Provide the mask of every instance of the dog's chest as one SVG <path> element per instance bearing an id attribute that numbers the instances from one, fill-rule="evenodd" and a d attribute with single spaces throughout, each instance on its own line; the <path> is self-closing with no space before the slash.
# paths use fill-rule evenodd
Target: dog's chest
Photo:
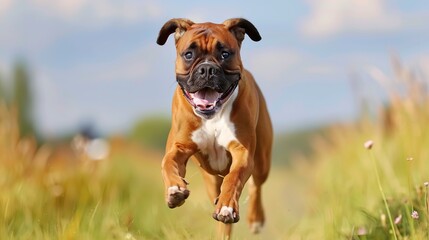
<path id="1" fill-rule="evenodd" d="M 212 170 L 219 171 L 223 171 L 228 165 L 231 160 L 230 156 L 227 152 L 227 148 L 231 141 L 236 140 L 235 132 L 235 128 L 234 124 L 230 120 L 230 109 L 225 109 L 221 116 L 215 118 L 210 120 L 205 120 L 200 128 L 196 130 L 192 133 L 192 139 L 198 146 L 200 151 L 203 155 L 207 157 L 208 163 Z"/>

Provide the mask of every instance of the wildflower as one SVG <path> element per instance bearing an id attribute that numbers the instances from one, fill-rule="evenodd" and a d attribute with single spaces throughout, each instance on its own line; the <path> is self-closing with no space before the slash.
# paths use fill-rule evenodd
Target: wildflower
<path id="1" fill-rule="evenodd" d="M 402 214 L 399 215 L 399 216 L 395 218 L 394 223 L 396 225 L 397 225 L 401 222 L 402 218 Z"/>
<path id="2" fill-rule="evenodd" d="M 405 160 L 409 161 L 413 161 L 413 157 L 409 157 Z"/>
<path id="3" fill-rule="evenodd" d="M 419 217 L 419 216 L 418 212 L 414 210 L 411 215 L 412 218 L 414 219 L 418 219 Z"/>
<path id="4" fill-rule="evenodd" d="M 136 238 L 130 233 L 126 233 L 125 238 L 127 240 L 135 240 Z"/>
<path id="5" fill-rule="evenodd" d="M 429 186 L 429 182 L 424 182 L 424 186 L 427 187 Z"/>
<path id="6" fill-rule="evenodd" d="M 369 140 L 364 143 L 364 147 L 369 150 L 370 149 L 371 149 L 374 143 L 372 140 Z"/>
<path id="7" fill-rule="evenodd" d="M 357 235 L 360 236 L 367 235 L 368 232 L 365 227 L 359 227 L 357 231 Z"/>

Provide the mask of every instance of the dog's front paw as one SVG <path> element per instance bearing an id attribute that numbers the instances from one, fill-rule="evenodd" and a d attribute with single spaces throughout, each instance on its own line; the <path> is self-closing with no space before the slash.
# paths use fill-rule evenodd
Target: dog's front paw
<path id="1" fill-rule="evenodd" d="M 190 192 L 189 190 L 183 187 L 175 186 L 171 186 L 173 187 L 169 187 L 167 191 L 167 203 L 169 208 L 173 208 L 181 206 L 189 196 Z"/>
<path id="2" fill-rule="evenodd" d="M 218 221 L 228 224 L 234 223 L 238 222 L 240 218 L 238 212 L 231 207 L 224 206 L 220 209 L 219 209 L 213 213 L 213 218 Z"/>

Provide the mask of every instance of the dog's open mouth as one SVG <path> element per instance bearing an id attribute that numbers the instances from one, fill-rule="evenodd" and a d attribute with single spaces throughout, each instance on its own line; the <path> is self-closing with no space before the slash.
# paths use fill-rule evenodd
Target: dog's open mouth
<path id="1" fill-rule="evenodd" d="M 199 112 L 205 114 L 210 114 L 215 112 L 217 108 L 218 108 L 229 99 L 236 88 L 238 84 L 238 81 L 229 87 L 224 93 L 220 93 L 213 89 L 209 88 L 204 88 L 192 93 L 187 92 L 186 90 L 182 88 L 185 96 L 190 104 Z"/>

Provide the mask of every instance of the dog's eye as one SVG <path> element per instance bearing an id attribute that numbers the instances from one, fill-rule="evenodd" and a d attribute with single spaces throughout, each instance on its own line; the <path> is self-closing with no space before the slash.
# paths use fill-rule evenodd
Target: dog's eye
<path id="1" fill-rule="evenodd" d="M 184 54 L 184 58 L 187 60 L 192 60 L 193 56 L 193 53 L 190 51 L 189 51 Z"/>
<path id="2" fill-rule="evenodd" d="M 228 59 L 229 58 L 231 54 L 230 53 L 226 51 L 222 51 L 221 55 L 222 59 Z"/>

